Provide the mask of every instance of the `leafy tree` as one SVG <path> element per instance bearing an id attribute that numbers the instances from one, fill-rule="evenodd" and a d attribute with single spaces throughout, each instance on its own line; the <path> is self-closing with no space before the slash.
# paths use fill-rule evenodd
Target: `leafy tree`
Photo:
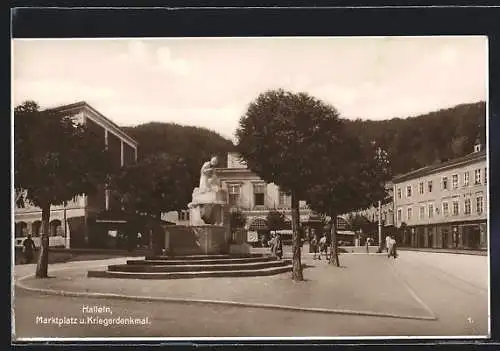
<path id="1" fill-rule="evenodd" d="M 185 208 L 191 199 L 191 195 L 192 189 L 186 175 L 188 172 L 186 162 L 182 157 L 174 157 L 163 153 L 155 155 L 151 155 L 136 163 L 123 168 L 116 176 L 111 179 L 110 187 L 113 193 L 121 198 L 122 205 L 125 211 L 130 213 L 148 215 L 159 220 L 161 217 L 161 213 Z M 190 193 L 186 192 L 187 187 Z"/>
<path id="2" fill-rule="evenodd" d="M 241 228 L 245 227 L 246 221 L 246 217 L 243 212 L 239 210 L 235 210 L 230 213 L 230 223 L 231 231 L 234 231 L 234 229 Z"/>
<path id="3" fill-rule="evenodd" d="M 275 231 L 283 229 L 286 227 L 286 219 L 283 213 L 273 209 L 268 212 L 266 219 L 267 224 L 270 231 Z"/>
<path id="4" fill-rule="evenodd" d="M 309 190 L 307 199 L 312 209 L 330 217 L 329 223 L 331 236 L 330 257 L 330 263 L 340 266 L 336 235 L 338 214 L 346 213 L 365 208 L 384 198 L 385 194 L 385 181 L 390 180 L 390 170 L 387 155 L 373 143 L 369 143 L 346 133 L 342 126 L 338 126 L 339 131 L 343 131 L 343 143 L 336 152 L 320 160 L 322 167 L 322 173 L 315 179 L 315 183 Z"/>
<path id="5" fill-rule="evenodd" d="M 24 206 L 26 201 L 40 208 L 42 212 L 42 225 L 41 248 L 36 270 L 36 277 L 42 278 L 47 277 L 48 264 L 49 231 L 50 209 L 51 205 L 60 205 L 71 200 L 78 195 L 91 194 L 97 191 L 97 187 L 105 182 L 107 176 L 111 171 L 109 155 L 105 149 L 104 138 L 94 133 L 84 125 L 75 124 L 71 117 L 52 110 L 40 110 L 39 105 L 33 101 L 27 101 L 14 108 L 14 176 L 15 188 L 17 192 L 22 192 L 25 196 L 18 197 L 17 206 Z"/>
<path id="6" fill-rule="evenodd" d="M 239 126 L 236 135 L 238 141 L 236 148 L 251 170 L 268 183 L 274 183 L 291 194 L 293 267 L 292 280 L 303 280 L 301 260 L 301 245 L 299 233 L 299 199 L 304 198 L 312 185 L 314 176 L 323 167 L 321 160 L 326 159 L 337 152 L 338 145 L 342 143 L 342 135 L 339 126 L 343 124 L 338 117 L 338 112 L 332 107 L 305 93 L 296 94 L 279 89 L 265 92 L 259 95 L 249 106 L 246 112 L 239 122 Z"/>
<path id="7" fill-rule="evenodd" d="M 140 216 L 146 220 L 150 229 L 148 235 L 150 248 L 156 250 L 155 242 L 162 231 L 160 225 L 162 212 L 176 211 L 186 208 L 191 198 L 192 187 L 188 175 L 188 169 L 185 159 L 179 156 L 172 156 L 165 153 L 159 153 L 148 156 L 136 163 L 125 167 L 111 179 L 110 186 L 113 195 L 120 199 L 123 210 L 127 213 Z"/>

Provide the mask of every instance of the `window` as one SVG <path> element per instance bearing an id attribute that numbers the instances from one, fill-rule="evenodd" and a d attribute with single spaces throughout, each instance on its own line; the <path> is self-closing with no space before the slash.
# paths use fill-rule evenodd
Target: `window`
<path id="1" fill-rule="evenodd" d="M 287 193 L 280 190 L 279 193 L 279 205 L 283 206 L 288 204 L 288 195 Z"/>
<path id="2" fill-rule="evenodd" d="M 470 199 L 466 199 L 464 203 L 464 214 L 466 215 L 470 215 L 471 213 L 471 203 Z"/>
<path id="3" fill-rule="evenodd" d="M 442 180 L 442 188 L 444 189 L 448 189 L 448 179 L 447 177 L 443 177 Z"/>
<path id="4" fill-rule="evenodd" d="M 408 208 L 407 211 L 407 217 L 408 221 L 410 221 L 412 217 L 412 208 Z"/>
<path id="5" fill-rule="evenodd" d="M 476 210 L 478 214 L 482 214 L 483 210 L 483 198 L 482 196 L 478 196 L 476 199 Z"/>
<path id="6" fill-rule="evenodd" d="M 408 185 L 406 189 L 406 195 L 407 197 L 411 197 L 412 195 L 412 189 L 411 185 Z"/>
<path id="7" fill-rule="evenodd" d="M 424 184 L 425 183 L 421 182 L 419 184 L 419 194 L 424 194 Z"/>
<path id="8" fill-rule="evenodd" d="M 457 216 L 459 213 L 459 205 L 458 201 L 453 201 L 453 213 L 452 211 L 453 216 Z"/>
<path id="9" fill-rule="evenodd" d="M 423 206 L 420 207 L 419 215 L 419 219 L 423 220 L 425 217 L 425 207 Z"/>
<path id="10" fill-rule="evenodd" d="M 228 187 L 229 201 L 229 206 L 238 206 L 240 194 L 240 185 L 238 184 L 229 184 Z"/>
<path id="11" fill-rule="evenodd" d="M 484 171 L 484 184 L 487 184 L 487 179 L 488 175 L 487 168 L 485 168 Z"/>
<path id="12" fill-rule="evenodd" d="M 401 215 L 402 217 L 402 213 L 401 209 L 398 209 L 397 212 L 397 220 L 400 221 L 402 220 Z"/>
<path id="13" fill-rule="evenodd" d="M 434 208 L 433 204 L 429 204 L 428 207 L 428 217 L 431 218 L 433 217 L 434 212 Z"/>
<path id="14" fill-rule="evenodd" d="M 452 187 L 453 189 L 457 189 L 458 187 L 458 176 L 459 175 L 456 174 L 452 175 Z"/>
<path id="15" fill-rule="evenodd" d="M 264 204 L 265 184 L 254 184 L 254 205 L 257 206 L 264 206 Z"/>
<path id="16" fill-rule="evenodd" d="M 401 188 L 398 188 L 397 191 L 397 195 L 400 200 L 402 197 L 402 193 Z"/>
<path id="17" fill-rule="evenodd" d="M 463 185 L 465 186 L 469 186 L 469 172 L 467 171 L 468 172 L 464 172 L 463 177 Z"/>
<path id="18" fill-rule="evenodd" d="M 428 191 L 429 193 L 432 192 L 433 184 L 432 180 L 430 181 L 428 181 Z"/>
<path id="19" fill-rule="evenodd" d="M 443 212 L 443 216 L 448 216 L 449 214 L 449 206 L 448 202 L 443 202 L 442 207 L 443 211 L 441 212 Z"/>
<path id="20" fill-rule="evenodd" d="M 481 169 L 476 169 L 475 172 L 475 184 L 481 184 Z"/>

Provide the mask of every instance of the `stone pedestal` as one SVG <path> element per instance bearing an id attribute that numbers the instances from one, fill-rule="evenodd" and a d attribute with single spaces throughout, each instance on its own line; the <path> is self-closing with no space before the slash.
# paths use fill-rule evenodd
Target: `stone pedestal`
<path id="1" fill-rule="evenodd" d="M 229 225 L 229 214 L 226 199 L 226 192 L 215 185 L 211 190 L 201 192 L 199 188 L 195 188 L 192 195 L 192 201 L 188 206 L 190 213 L 190 221 L 189 226 L 183 226 L 177 225 L 164 227 L 165 231 L 165 239 L 166 251 L 172 255 L 205 254 L 226 254 L 230 252 L 230 247 L 231 235 Z"/>
<path id="2" fill-rule="evenodd" d="M 222 254 L 229 253 L 229 242 L 226 235 L 226 228 L 222 226 L 209 225 L 197 226 L 168 225 L 164 227 L 165 231 L 165 237 L 166 251 L 173 256 L 177 256 L 199 254 Z"/>
<path id="3" fill-rule="evenodd" d="M 188 206 L 190 213 L 190 226 L 196 226 L 209 224 L 224 226 L 224 213 L 226 205 L 226 195 L 225 191 L 218 189 L 216 191 L 200 192 L 198 187 L 194 189 L 192 196 L 192 202 Z"/>

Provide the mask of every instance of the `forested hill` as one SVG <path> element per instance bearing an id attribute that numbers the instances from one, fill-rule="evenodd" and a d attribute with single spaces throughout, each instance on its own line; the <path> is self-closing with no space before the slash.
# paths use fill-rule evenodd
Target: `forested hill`
<path id="1" fill-rule="evenodd" d="M 433 112 L 415 117 L 389 119 L 380 121 L 362 120 L 346 120 L 349 127 L 362 138 L 375 141 L 383 146 L 388 152 L 391 158 L 393 174 L 401 174 L 431 164 L 462 156 L 472 152 L 475 141 L 478 136 L 484 145 L 486 140 L 486 105 L 483 101 L 478 103 L 458 105 L 454 107 Z"/>
<path id="2" fill-rule="evenodd" d="M 345 120 L 349 128 L 363 139 L 375 140 L 387 150 L 390 156 L 394 175 L 404 173 L 431 164 L 462 156 L 471 153 L 478 134 L 483 145 L 486 139 L 486 106 L 484 102 L 470 104 L 464 104 L 415 117 L 389 119 L 380 121 L 362 120 Z M 221 162 L 220 166 L 225 168 L 227 152 L 232 151 L 234 147 L 231 141 L 212 131 L 205 128 L 186 126 L 170 123 L 151 122 L 134 127 L 124 127 L 125 131 L 139 142 L 139 157 L 161 152 L 165 152 L 171 155 L 185 157 L 195 173 L 199 171 L 202 162 L 208 160 L 212 154 L 218 155 Z"/>
<path id="3" fill-rule="evenodd" d="M 197 168 L 201 167 L 203 161 L 207 160 L 213 155 L 218 155 L 221 163 L 220 166 L 225 167 L 227 160 L 227 152 L 233 150 L 233 143 L 215 132 L 204 128 L 188 126 L 184 126 L 172 123 L 166 123 L 152 122 L 132 127 L 123 127 L 125 131 L 139 142 L 139 158 L 152 154 L 163 153 L 167 153 L 174 156 L 181 156 L 187 159 L 190 164 Z"/>

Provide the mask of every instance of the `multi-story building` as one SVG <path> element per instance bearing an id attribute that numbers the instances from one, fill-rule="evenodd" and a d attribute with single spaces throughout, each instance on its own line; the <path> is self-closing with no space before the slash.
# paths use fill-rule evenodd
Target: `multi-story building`
<path id="1" fill-rule="evenodd" d="M 266 183 L 261 178 L 248 168 L 246 164 L 242 161 L 237 153 L 228 153 L 227 160 L 227 168 L 221 168 L 217 169 L 217 174 L 221 181 L 222 187 L 227 191 L 228 197 L 228 204 L 231 210 L 238 209 L 243 212 L 247 220 L 246 227 L 250 232 L 264 232 L 268 230 L 266 220 L 267 215 L 270 210 L 276 210 L 282 212 L 285 216 L 287 222 L 291 223 L 291 197 L 287 192 L 283 191 L 276 185 L 272 183 Z M 307 205 L 305 201 L 299 201 L 299 212 L 301 225 L 310 230 L 321 223 L 319 219 Z"/>
<path id="2" fill-rule="evenodd" d="M 400 235 L 399 241 L 401 245 L 414 247 L 443 248 L 487 249 L 488 171 L 486 153 L 480 144 L 476 144 L 474 152 L 462 157 L 438 164 L 429 166 L 398 176 L 393 179 L 394 188 L 393 197 L 396 225 L 399 229 Z"/>
<path id="3" fill-rule="evenodd" d="M 107 232 L 107 230 L 91 230 L 95 225 L 98 215 L 103 212 L 121 208 L 119 200 L 112 197 L 104 188 L 103 184 L 97 193 L 90 196 L 78 196 L 65 205 L 51 206 L 50 219 L 50 233 L 49 242 L 50 246 L 75 247 L 85 247 L 92 243 L 92 234 Z M 73 104 L 61 106 L 53 109 L 67 116 L 71 116 L 76 122 L 84 124 L 98 134 L 102 134 L 102 142 L 112 154 L 112 159 L 118 167 L 136 162 L 138 143 L 113 122 L 85 102 L 79 102 Z M 28 233 L 32 235 L 36 245 L 40 245 L 41 219 L 41 209 L 26 203 L 24 208 L 15 207 L 15 246 L 21 245 L 23 239 Z"/>

